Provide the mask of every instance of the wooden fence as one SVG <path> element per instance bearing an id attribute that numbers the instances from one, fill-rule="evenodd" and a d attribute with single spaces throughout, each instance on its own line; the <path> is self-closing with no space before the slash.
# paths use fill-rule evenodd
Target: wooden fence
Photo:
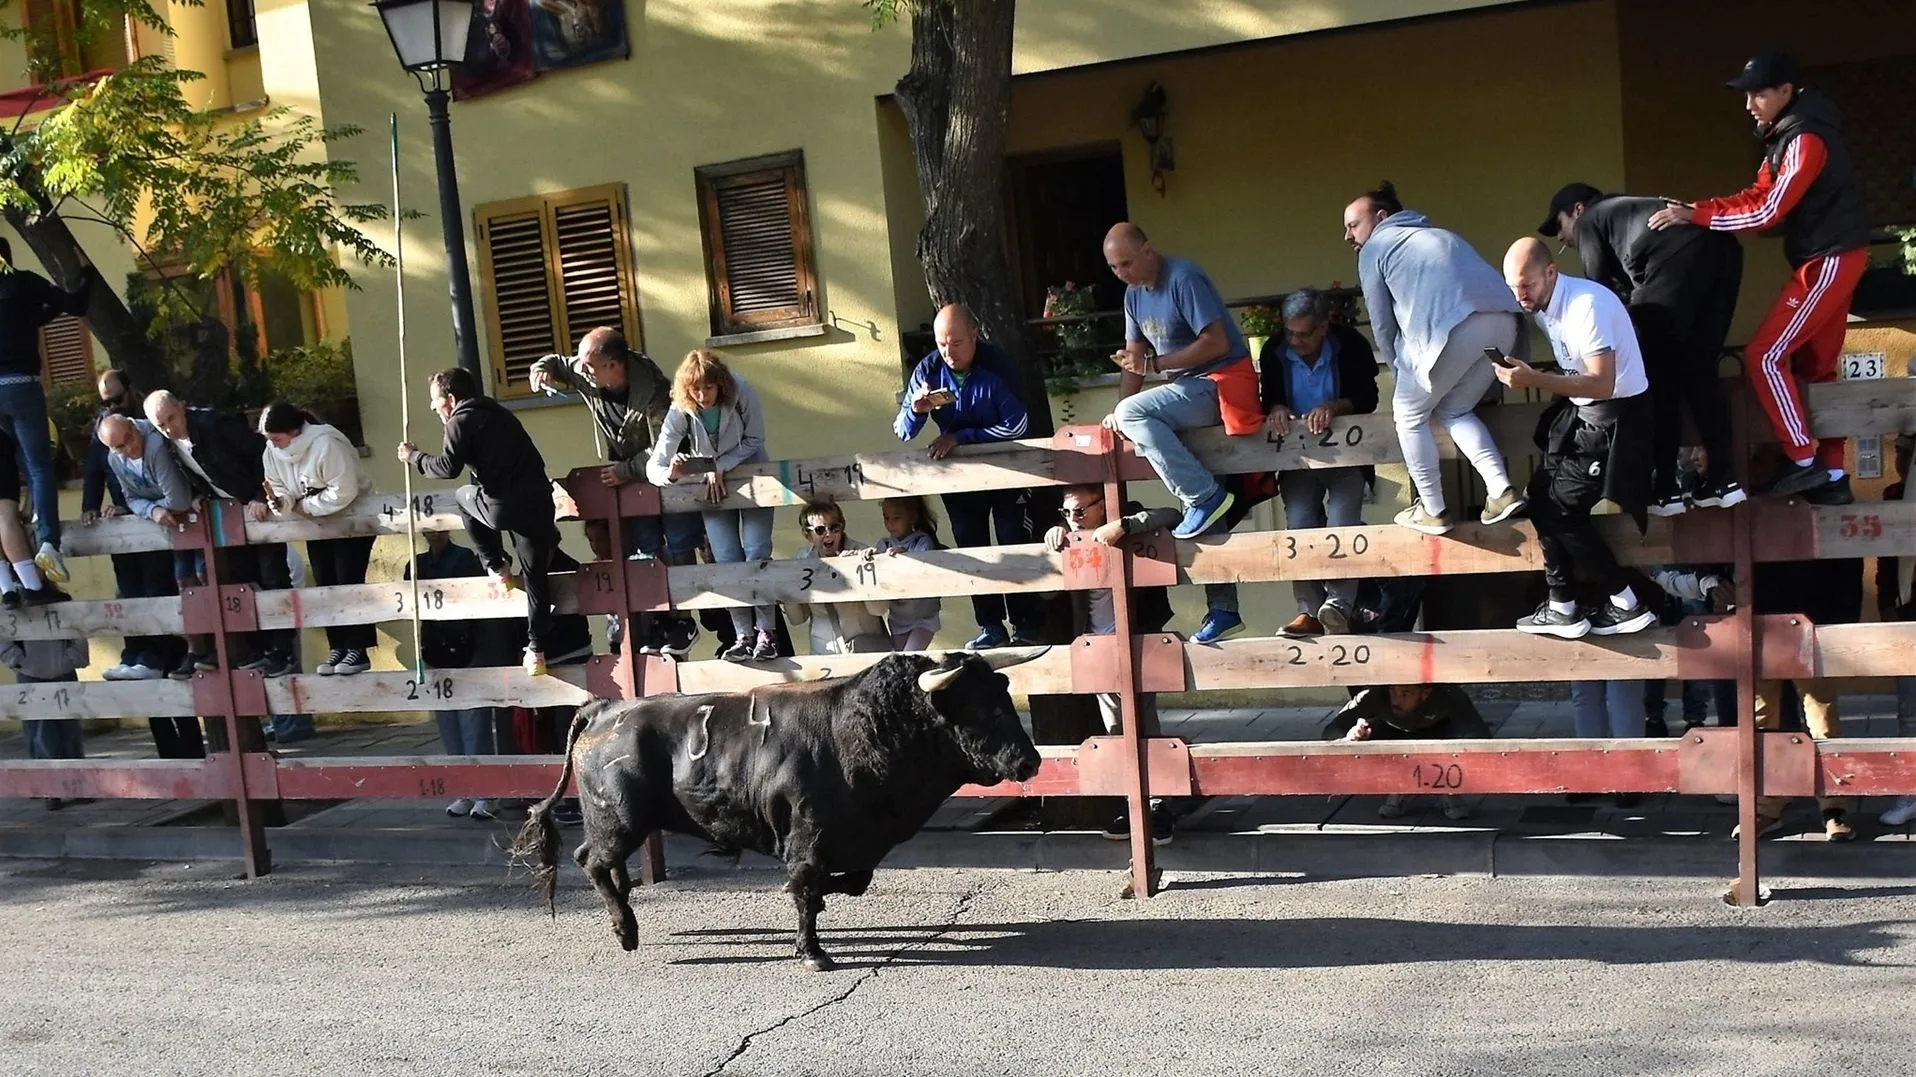
<path id="1" fill-rule="evenodd" d="M 1612 547 L 1626 564 L 1733 563 L 1739 612 L 1632 635 L 1565 641 L 1498 630 L 1235 640 L 1199 646 L 1172 632 L 1130 634 L 1127 585 L 1531 572 L 1542 565 L 1531 525 L 1459 528 L 1439 539 L 1388 525 L 1236 534 L 1187 543 L 1156 532 L 1107 550 L 1078 537 L 1060 554 L 1036 544 L 953 550 L 866 562 L 789 561 L 668 568 L 652 561 L 593 562 L 554 580 L 560 610 L 592 614 L 711 609 L 780 601 L 847 601 L 1116 587 L 1118 636 L 1082 637 L 1008 673 L 1018 694 L 1119 693 L 1124 735 L 1043 749 L 1044 765 L 1030 782 L 961 790 L 961 795 L 1124 795 L 1137 819 L 1152 796 L 1449 792 L 1468 793 L 1669 792 L 1740 795 L 1744 838 L 1738 843 L 1738 900 L 1756 900 L 1755 796 L 1916 792 L 1916 739 L 1810 741 L 1803 733 L 1758 733 L 1750 720 L 1755 678 L 1870 677 L 1916 674 L 1916 624 L 1813 625 L 1803 616 L 1753 616 L 1749 583 L 1753 562 L 1916 554 L 1916 503 L 1861 503 L 1836 508 L 1760 499 L 1731 510 L 1695 511 L 1637 532 L 1618 517 L 1607 522 Z M 0 613 L 0 636 L 24 639 L 214 631 L 222 668 L 187 681 L 23 685 L 0 691 L 0 716 L 16 718 L 203 716 L 224 722 L 227 748 L 202 761 L 0 761 L 0 796 L 219 798 L 238 802 L 243 859 L 250 875 L 271 870 L 260 803 L 282 799 L 544 795 L 558 774 L 551 757 L 281 758 L 266 750 L 258 715 L 578 704 L 589 698 L 725 690 L 851 673 L 883 656 L 810 656 L 751 665 L 638 657 L 629 631 L 622 652 L 531 679 L 514 667 L 370 673 L 344 678 L 229 671 L 223 632 L 391 621 L 412 616 L 412 586 L 390 583 L 263 592 L 214 580 L 177 598 L 85 601 Z M 1668 678 L 1736 678 L 1742 712 L 1736 729 L 1694 730 L 1676 739 L 1353 743 L 1190 743 L 1139 727 L 1139 693 L 1406 683 L 1536 682 Z M 1097 482 L 1120 504 L 1124 482 L 1153 476 L 1121 440 L 1097 427 L 1069 427 L 1053 439 L 965 447 L 935 463 L 918 450 L 753 464 L 729 474 L 727 507 Z M 212 505 L 180 532 L 124 517 L 66 531 L 69 557 L 387 533 L 460 527 L 447 490 L 378 501 L 327 521 L 247 523 L 234 504 Z M 1388 414 L 1339 419 L 1325 435 L 1227 437 L 1217 430 L 1195 433 L 1192 446 L 1216 474 L 1386 463 L 1401 459 Z M 1812 427 L 1822 436 L 1916 431 L 1916 386 L 1897 380 L 1811 386 Z M 568 478 L 581 517 L 606 521 L 617 541 L 627 519 L 701 507 L 696 488 L 604 487 L 584 468 Z M 523 596 L 479 579 L 422 581 L 419 615 L 428 620 L 523 615 Z M 1536 404 L 1486 408 L 1493 431 L 1512 458 L 1531 454 Z M 1147 828 L 1132 827 L 1134 890 L 1157 886 Z M 663 870 L 656 840 L 641 865 L 648 880 Z"/>

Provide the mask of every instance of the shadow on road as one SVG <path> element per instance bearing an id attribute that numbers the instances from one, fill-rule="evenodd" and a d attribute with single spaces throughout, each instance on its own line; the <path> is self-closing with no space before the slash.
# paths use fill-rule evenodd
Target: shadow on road
<path id="1" fill-rule="evenodd" d="M 1832 966 L 1884 965 L 1879 951 L 1906 944 L 1916 921 L 1890 920 L 1822 927 L 1780 927 L 1758 924 L 1720 927 L 1594 926 L 1581 924 L 1491 925 L 1359 917 L 1276 920 L 1220 919 L 1130 919 L 854 928 L 821 930 L 822 941 L 844 968 L 888 963 L 939 966 L 1003 966 L 1095 970 L 1184 970 L 1222 968 L 1328 968 L 1487 960 L 1595 962 L 1614 965 L 1651 965 L 1698 961 L 1731 961 L 1755 964 L 1809 963 Z M 680 945 L 740 951 L 670 959 L 669 963 L 689 965 L 776 964 L 790 962 L 790 927 L 676 931 L 669 937 Z"/>

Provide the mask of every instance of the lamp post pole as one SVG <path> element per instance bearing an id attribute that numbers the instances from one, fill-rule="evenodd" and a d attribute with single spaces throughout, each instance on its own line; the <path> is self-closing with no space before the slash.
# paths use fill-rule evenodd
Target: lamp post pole
<path id="1" fill-rule="evenodd" d="M 451 139 L 448 90 L 436 87 L 425 92 L 435 159 L 440 215 L 447 262 L 457 366 L 471 372 L 484 385 L 480 363 L 470 276 Z"/>

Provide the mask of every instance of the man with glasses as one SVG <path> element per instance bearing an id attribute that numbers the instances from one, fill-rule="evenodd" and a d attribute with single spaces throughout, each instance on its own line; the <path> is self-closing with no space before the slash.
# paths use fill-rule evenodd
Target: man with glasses
<path id="1" fill-rule="evenodd" d="M 1066 549 L 1071 533 L 1088 532 L 1099 545 L 1117 546 L 1126 536 L 1174 526 L 1184 515 L 1180 509 L 1145 509 L 1133 503 L 1128 514 L 1111 521 L 1101 487 L 1090 484 L 1067 486 L 1063 495 L 1065 525 L 1049 528 L 1044 541 L 1053 552 Z M 1074 628 L 1097 636 L 1116 633 L 1115 598 L 1110 588 L 1072 592 Z M 1173 615 L 1165 587 L 1133 588 L 1130 610 L 1132 631 L 1140 633 L 1161 631 Z M 1175 817 L 1162 800 L 1154 797 L 1150 805 L 1149 828 L 1154 846 L 1171 842 Z M 1114 693 L 1099 693 L 1096 698 L 1102 722 L 1108 735 L 1121 733 L 1121 697 Z M 1154 732 L 1158 721 L 1155 694 L 1138 695 L 1138 714 L 1145 736 Z M 1125 841 L 1131 835 L 1129 814 L 1121 812 L 1105 827 L 1105 837 Z"/>
<path id="2" fill-rule="evenodd" d="M 1281 310 L 1285 334 L 1266 343 L 1260 358 L 1260 385 L 1270 432 L 1287 437 L 1295 429 L 1321 435 L 1338 416 L 1374 413 L 1378 402 L 1377 367 L 1371 347 L 1355 329 L 1331 323 L 1328 297 L 1314 289 L 1300 289 L 1285 298 Z M 1289 530 L 1360 525 L 1365 481 L 1363 467 L 1290 469 L 1277 475 Z M 1280 632 L 1291 637 L 1348 633 L 1359 583 L 1358 579 L 1330 581 L 1298 580 L 1292 585 L 1300 613 Z"/>

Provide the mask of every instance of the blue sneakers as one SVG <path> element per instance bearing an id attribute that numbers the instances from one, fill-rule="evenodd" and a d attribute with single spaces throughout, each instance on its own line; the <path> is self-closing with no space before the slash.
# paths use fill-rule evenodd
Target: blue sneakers
<path id="1" fill-rule="evenodd" d="M 1010 639 L 1002 625 L 983 626 L 980 633 L 965 645 L 966 650 L 979 650 L 1005 647 L 1009 645 Z"/>
<path id="2" fill-rule="evenodd" d="M 1187 508 L 1181 521 L 1173 530 L 1172 535 L 1178 539 L 1188 539 L 1197 537 L 1210 531 L 1220 523 L 1234 502 L 1234 496 L 1220 486 L 1211 497 L 1202 502 Z"/>
<path id="3" fill-rule="evenodd" d="M 1240 616 L 1233 612 L 1215 609 L 1207 611 L 1196 632 L 1192 637 L 1193 642 L 1204 644 L 1214 643 L 1245 632 L 1245 627 Z"/>

